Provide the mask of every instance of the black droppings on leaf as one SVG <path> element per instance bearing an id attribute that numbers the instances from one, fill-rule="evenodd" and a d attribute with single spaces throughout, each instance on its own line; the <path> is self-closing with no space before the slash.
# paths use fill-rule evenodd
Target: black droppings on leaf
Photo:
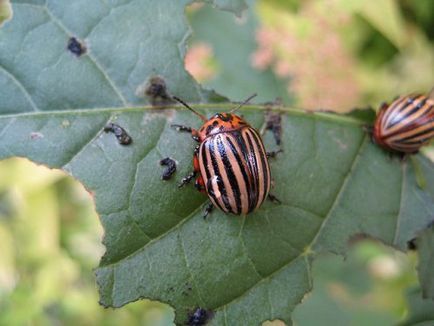
<path id="1" fill-rule="evenodd" d="M 124 129 L 118 125 L 113 123 L 110 123 L 104 127 L 104 131 L 113 133 L 116 137 L 121 145 L 128 145 L 132 143 L 132 139 Z"/>
<path id="2" fill-rule="evenodd" d="M 144 91 L 150 102 L 154 106 L 160 106 L 169 104 L 173 102 L 171 96 L 168 94 L 166 84 L 163 78 L 156 76 L 152 76 L 147 83 Z"/>
<path id="3" fill-rule="evenodd" d="M 161 176 L 162 180 L 169 180 L 171 177 L 176 171 L 176 162 L 170 158 L 168 157 L 166 158 L 165 158 L 160 161 L 160 165 L 165 166 L 166 166 Z"/>
<path id="4" fill-rule="evenodd" d="M 281 115 L 278 113 L 270 111 L 267 111 L 265 117 L 265 124 L 266 122 L 265 129 L 267 130 L 271 130 L 274 136 L 277 145 L 280 145 L 281 143 L 282 128 L 281 125 Z"/>
<path id="5" fill-rule="evenodd" d="M 79 41 L 77 38 L 73 37 L 70 37 L 67 44 L 67 49 L 78 57 L 85 53 L 87 49 L 83 42 Z"/>
<path id="6" fill-rule="evenodd" d="M 188 314 L 188 318 L 187 325 L 190 326 L 201 326 L 206 324 L 213 316 L 213 312 L 211 310 L 207 310 L 199 307 L 193 311 Z"/>

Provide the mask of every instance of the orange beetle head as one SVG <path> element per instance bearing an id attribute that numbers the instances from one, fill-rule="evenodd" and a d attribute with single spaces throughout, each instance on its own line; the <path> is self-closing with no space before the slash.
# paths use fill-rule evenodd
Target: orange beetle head
<path id="1" fill-rule="evenodd" d="M 237 115 L 232 113 L 228 113 L 224 112 L 225 113 L 217 113 L 204 123 L 202 127 L 198 131 L 199 135 L 199 139 L 202 141 L 207 137 L 218 133 L 231 131 L 236 130 L 248 125 L 244 119 Z"/>

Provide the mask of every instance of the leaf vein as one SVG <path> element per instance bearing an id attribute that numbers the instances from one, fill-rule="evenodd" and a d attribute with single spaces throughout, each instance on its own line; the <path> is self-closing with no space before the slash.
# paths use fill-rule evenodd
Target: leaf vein
<path id="1" fill-rule="evenodd" d="M 4 66 L 0 64 L 0 71 L 4 72 L 5 75 L 10 78 L 21 91 L 29 103 L 32 108 L 32 110 L 36 112 L 40 110 L 35 103 L 32 98 L 30 94 L 25 87 L 22 82 L 19 81 L 17 77 L 7 70 Z"/>
<path id="2" fill-rule="evenodd" d="M 69 171 L 66 165 L 70 164 L 75 158 L 79 155 L 99 136 L 101 132 L 103 127 L 110 121 L 111 117 L 109 117 L 103 124 L 99 125 L 96 129 L 97 131 L 82 145 L 81 145 L 79 150 L 75 153 L 73 153 L 71 157 L 63 164 L 62 164 L 61 168 L 65 170 L 65 171 Z"/>
<path id="3" fill-rule="evenodd" d="M 339 200 L 339 199 L 343 192 L 342 189 L 344 189 L 347 182 L 352 171 L 356 165 L 358 161 L 363 148 L 367 141 L 367 137 L 365 135 L 361 141 L 358 150 L 355 155 L 352 163 L 347 173 L 332 205 L 319 230 L 317 234 L 312 241 L 310 245 L 311 246 L 317 238 L 321 231 L 327 219 Z M 295 257 L 281 266 L 281 267 L 276 270 L 260 280 L 260 281 L 254 284 L 243 292 L 242 294 L 234 298 L 229 302 L 221 306 L 216 308 L 216 310 L 221 309 L 221 308 L 230 304 L 240 299 L 247 293 L 260 284 L 270 279 L 272 275 L 275 275 L 288 266 L 301 256 L 301 255 Z"/>
<path id="4" fill-rule="evenodd" d="M 131 184 L 129 191 L 128 206 L 127 210 L 129 214 L 130 218 L 134 223 L 142 232 L 147 237 L 152 240 L 153 238 L 147 234 L 143 227 L 139 225 L 139 223 L 134 219 L 133 215 L 130 210 L 130 207 L 132 207 L 132 202 L 131 204 L 133 190 L 136 183 L 137 183 L 138 173 L 138 169 L 139 163 L 143 161 L 152 151 L 153 149 L 157 148 L 156 143 L 155 146 L 151 145 L 151 147 L 146 149 L 146 150 L 135 163 L 135 171 L 132 179 L 130 183 L 128 184 Z M 160 132 L 157 138 L 159 140 L 162 134 L 165 129 L 165 125 L 160 129 Z M 164 124 L 167 125 L 167 121 L 166 119 L 166 124 Z"/>
<path id="5" fill-rule="evenodd" d="M 398 240 L 401 222 L 401 215 L 403 207 L 403 200 L 405 187 L 406 181 L 406 169 L 407 165 L 404 161 L 401 165 L 401 174 L 402 178 L 401 182 L 400 197 L 399 211 L 397 215 L 395 229 L 395 233 L 394 235 L 392 244 L 396 246 Z"/>
<path id="6" fill-rule="evenodd" d="M 15 121 L 17 119 L 13 118 L 9 120 L 9 121 L 1 131 L 0 134 L 0 140 L 1 138 L 6 132 L 9 128 Z"/>
<path id="7" fill-rule="evenodd" d="M 183 256 L 187 270 L 190 276 L 190 279 L 192 283 L 196 290 L 197 295 L 203 307 L 207 306 L 201 295 L 196 281 L 195 281 L 193 273 L 192 273 L 190 265 L 189 265 L 187 256 L 183 241 L 182 234 L 182 233 L 179 229 L 178 232 L 178 238 L 180 242 L 180 246 L 183 254 Z"/>
<path id="8" fill-rule="evenodd" d="M 249 255 L 243 238 L 243 233 L 242 233 L 246 218 L 246 216 L 244 216 L 243 219 L 240 229 L 239 234 L 239 238 L 242 248 L 243 251 L 249 263 L 252 267 L 255 273 L 256 273 L 262 280 L 263 276 L 257 269 L 253 261 Z"/>
<path id="9" fill-rule="evenodd" d="M 292 249 L 297 252 L 298 252 L 302 251 L 294 246 L 294 245 L 284 238 L 278 237 L 276 233 L 274 231 L 271 226 L 271 223 L 269 219 L 268 214 L 264 214 L 265 218 L 267 222 L 268 225 L 269 223 L 271 233 L 277 238 L 281 240 L 286 244 Z"/>
<path id="10" fill-rule="evenodd" d="M 86 54 L 88 56 L 91 61 L 101 73 L 107 81 L 114 91 L 123 105 L 124 106 L 128 106 L 128 102 L 127 101 L 120 90 L 116 85 L 112 79 L 107 73 L 103 67 L 99 62 L 90 52 L 91 51 L 87 51 Z M 68 29 L 49 9 L 47 6 L 43 6 L 44 9 L 54 23 L 60 27 L 69 37 L 72 37 L 74 34 L 70 31 Z"/>
<path id="11" fill-rule="evenodd" d="M 361 153 L 364 148 L 364 146 L 367 142 L 368 137 L 364 136 L 354 157 L 350 167 L 347 172 L 338 191 L 332 204 L 328 211 L 327 215 L 325 216 L 323 221 L 316 235 L 310 243 L 309 247 L 312 247 L 316 242 L 323 229 L 327 223 L 328 220 L 332 213 L 335 209 L 340 201 L 350 177 L 352 172 L 357 164 L 361 156 Z"/>

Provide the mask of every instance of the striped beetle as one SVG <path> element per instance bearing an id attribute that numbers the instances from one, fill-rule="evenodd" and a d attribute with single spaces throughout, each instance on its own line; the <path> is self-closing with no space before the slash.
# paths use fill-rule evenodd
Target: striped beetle
<path id="1" fill-rule="evenodd" d="M 381 107 L 374 124 L 373 131 L 373 140 L 382 147 L 390 151 L 406 154 L 417 153 L 421 146 L 426 145 L 434 136 L 434 99 L 432 92 L 429 96 L 418 94 L 416 95 L 400 96 L 389 105 L 385 103 Z"/>
<path id="2" fill-rule="evenodd" d="M 237 215 L 245 215 L 259 208 L 267 197 L 274 202 L 279 200 L 269 193 L 271 182 L 271 175 L 268 157 L 276 155 L 272 152 L 266 153 L 260 134 L 242 118 L 234 113 L 238 109 L 252 99 L 257 94 L 254 94 L 229 113 L 217 113 L 209 119 L 197 112 L 179 98 L 172 97 L 200 117 L 204 123 L 201 128 L 197 130 L 181 125 L 171 125 L 181 131 L 190 132 L 193 139 L 200 143 L 195 148 L 193 160 L 193 172 L 183 178 L 179 188 L 188 183 L 199 174 L 194 185 L 200 191 L 207 194 L 211 202 L 206 208 L 204 218 L 210 213 L 213 207 L 217 207 L 226 213 L 231 213 Z"/>

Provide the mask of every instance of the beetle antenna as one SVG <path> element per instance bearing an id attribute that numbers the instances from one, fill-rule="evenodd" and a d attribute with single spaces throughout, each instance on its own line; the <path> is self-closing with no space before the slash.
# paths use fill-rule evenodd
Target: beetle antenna
<path id="1" fill-rule="evenodd" d="M 191 107 L 189 105 L 179 98 L 175 96 L 172 96 L 173 99 L 180 103 L 188 109 L 192 111 L 195 114 L 200 117 L 202 121 L 206 122 L 207 120 L 205 116 L 197 112 Z"/>
<path id="2" fill-rule="evenodd" d="M 246 104 L 252 99 L 257 96 L 257 93 L 254 93 L 245 100 L 240 104 L 229 112 L 232 113 L 233 113 L 238 110 L 243 106 Z"/>

